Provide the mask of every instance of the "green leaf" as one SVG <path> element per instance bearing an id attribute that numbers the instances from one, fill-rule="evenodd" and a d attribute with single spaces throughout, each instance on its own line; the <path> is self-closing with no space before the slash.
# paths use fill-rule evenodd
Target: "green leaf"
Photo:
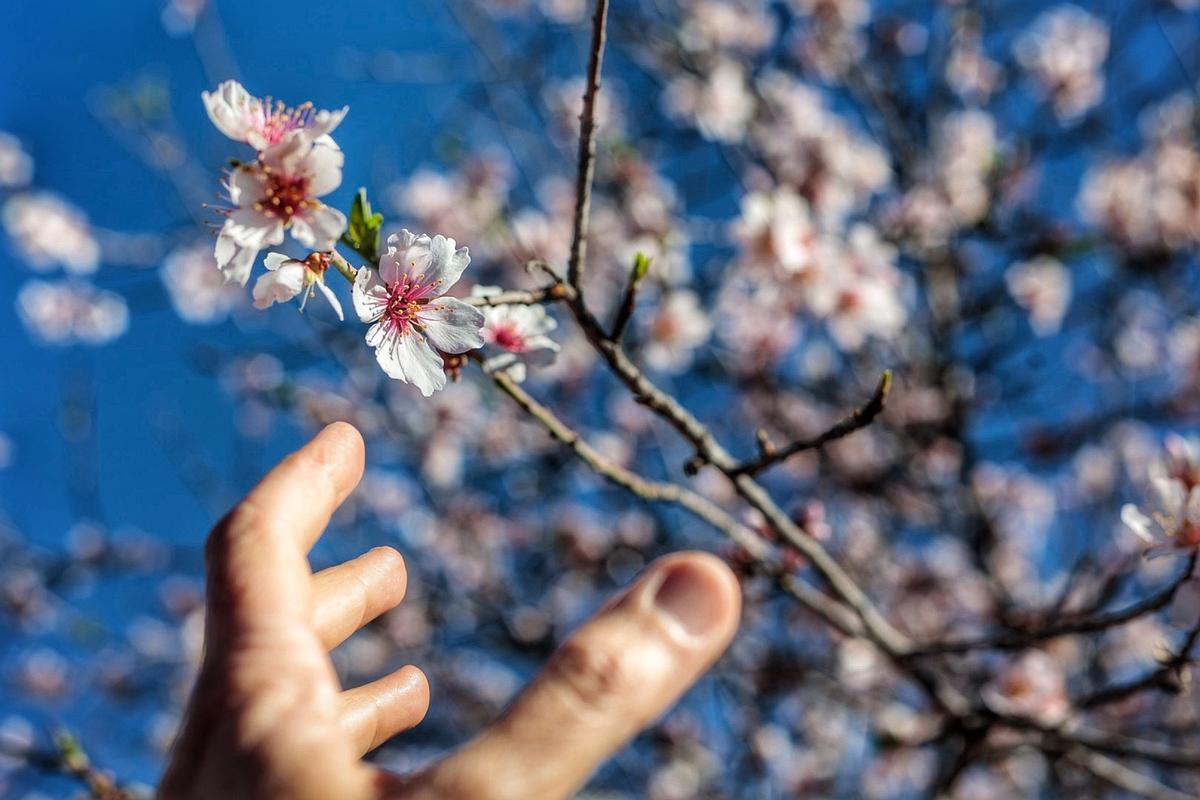
<path id="1" fill-rule="evenodd" d="M 343 236 L 343 241 L 366 258 L 373 260 L 377 259 L 380 248 L 383 215 L 377 212 L 373 212 L 364 188 L 359 188 L 350 209 L 348 227 Z"/>

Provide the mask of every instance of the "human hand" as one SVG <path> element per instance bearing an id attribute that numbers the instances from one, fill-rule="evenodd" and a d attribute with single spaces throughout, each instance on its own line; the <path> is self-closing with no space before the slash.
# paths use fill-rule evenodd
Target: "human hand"
<path id="1" fill-rule="evenodd" d="M 405 563 L 395 550 L 379 547 L 353 560 L 312 574 L 306 557 L 334 511 L 359 482 L 363 467 L 363 441 L 354 427 L 336 422 L 278 465 L 214 529 L 205 548 L 208 573 L 205 654 L 194 692 L 159 792 L 163 798 L 472 798 L 561 798 L 576 790 L 599 764 L 670 706 L 726 648 L 736 629 L 741 603 L 736 579 L 719 559 L 700 553 L 680 553 L 659 560 L 571 636 L 526 689 L 491 727 L 449 756 L 416 775 L 398 778 L 361 761 L 362 756 L 395 734 L 419 723 L 429 706 L 429 686 L 420 670 L 410 665 L 365 686 L 343 691 L 327 653 L 358 629 L 402 600 L 406 583 Z"/>

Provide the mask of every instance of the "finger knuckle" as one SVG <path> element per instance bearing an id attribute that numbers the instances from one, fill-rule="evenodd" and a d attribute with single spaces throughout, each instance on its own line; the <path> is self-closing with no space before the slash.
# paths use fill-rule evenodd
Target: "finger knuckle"
<path id="1" fill-rule="evenodd" d="M 559 650 L 548 665 L 549 679 L 562 690 L 568 704 L 578 712 L 585 715 L 604 714 L 623 704 L 636 689 L 638 684 L 635 667 L 624 651 L 584 641 L 569 640 Z"/>

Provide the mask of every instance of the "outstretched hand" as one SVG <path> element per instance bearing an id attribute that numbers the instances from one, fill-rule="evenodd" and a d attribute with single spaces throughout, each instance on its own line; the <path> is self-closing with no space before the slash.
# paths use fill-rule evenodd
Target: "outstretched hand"
<path id="1" fill-rule="evenodd" d="M 214 529 L 207 544 L 208 600 L 203 664 L 159 793 L 165 798 L 481 798 L 563 798 L 578 788 L 598 765 L 665 710 L 726 648 L 736 629 L 741 603 L 736 579 L 718 558 L 699 553 L 682 553 L 659 560 L 572 635 L 503 715 L 472 741 L 419 774 L 403 777 L 387 774 L 360 759 L 390 737 L 419 723 L 429 706 L 431 689 L 420 670 L 410 665 L 367 685 L 343 691 L 327 652 L 403 598 L 407 579 L 403 559 L 393 548 L 377 548 L 353 560 L 312 574 L 306 556 L 336 509 L 358 483 L 363 469 L 363 441 L 354 427 L 336 422 L 278 465 Z"/>

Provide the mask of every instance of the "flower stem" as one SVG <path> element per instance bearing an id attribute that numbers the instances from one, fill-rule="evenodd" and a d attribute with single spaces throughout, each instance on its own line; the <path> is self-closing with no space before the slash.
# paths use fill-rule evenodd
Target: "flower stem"
<path id="1" fill-rule="evenodd" d="M 357 275 L 357 271 L 336 249 L 331 251 L 331 261 L 333 265 L 342 276 L 353 286 Z"/>

